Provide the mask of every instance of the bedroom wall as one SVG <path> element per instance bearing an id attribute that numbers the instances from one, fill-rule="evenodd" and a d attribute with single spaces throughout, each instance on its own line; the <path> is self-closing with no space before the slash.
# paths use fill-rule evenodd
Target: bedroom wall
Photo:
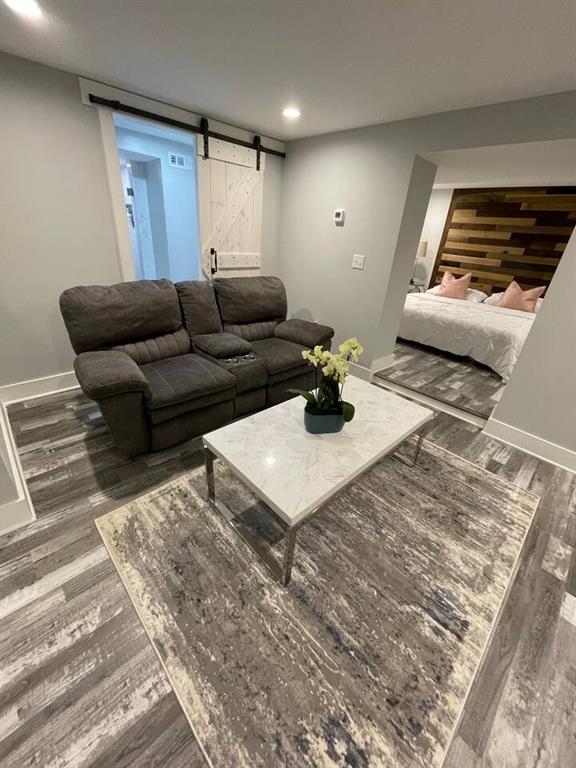
<path id="1" fill-rule="evenodd" d="M 454 190 L 431 282 L 438 285 L 446 271 L 459 275 L 472 273 L 471 286 L 488 294 L 504 290 L 515 279 L 523 289 L 540 286 L 548 286 L 573 231 L 576 219 L 576 186 L 554 187 L 507 187 Z"/>
<path id="2" fill-rule="evenodd" d="M 417 269 L 417 275 L 419 279 L 423 280 L 426 288 L 429 284 L 440 244 L 453 192 L 453 189 L 438 189 L 434 188 L 431 194 L 421 234 L 420 240 L 427 242 L 427 249 L 425 259 L 420 260 Z M 439 168 L 435 179 L 438 178 Z"/>
<path id="3" fill-rule="evenodd" d="M 280 257 L 280 273 L 286 282 L 291 311 L 336 326 L 337 339 L 356 334 L 363 341 L 366 351 L 362 362 L 366 366 L 391 354 L 402 308 L 395 302 L 384 304 L 393 270 L 406 271 L 406 264 L 394 261 L 415 156 L 443 150 L 572 138 L 576 137 L 576 91 L 549 96 L 452 112 L 289 142 L 284 177 Z M 345 227 L 336 227 L 331 218 L 336 207 L 346 208 Z M 367 256 L 365 271 L 352 270 L 351 263 L 354 252 Z M 421 218 L 413 223 L 420 237 L 426 213 L 424 208 Z"/>
<path id="4" fill-rule="evenodd" d="M 576 230 L 568 244 L 544 302 L 525 344 L 510 381 L 485 430 L 488 434 L 508 441 L 526 450 L 542 455 L 542 444 L 533 442 L 532 435 L 548 442 L 549 458 L 576 472 L 576 313 L 574 299 L 576 284 Z"/>
<path id="5" fill-rule="evenodd" d="M 429 153 L 425 157 L 438 166 L 434 186 L 420 239 L 428 242 L 426 259 L 419 264 L 418 275 L 428 283 L 431 277 L 452 195 L 454 188 L 477 188 L 576 185 L 576 164 L 573 160 L 576 156 L 576 138 L 544 142 L 532 142 Z"/>

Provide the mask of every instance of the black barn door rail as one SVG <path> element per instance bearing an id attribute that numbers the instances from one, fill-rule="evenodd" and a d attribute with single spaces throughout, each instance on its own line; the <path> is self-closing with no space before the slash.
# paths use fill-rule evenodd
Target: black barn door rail
<path id="1" fill-rule="evenodd" d="M 208 137 L 256 150 L 257 154 L 257 166 L 259 170 L 261 152 L 285 159 L 285 153 L 262 145 L 260 137 L 256 135 L 252 142 L 239 139 L 223 134 L 209 130 L 208 118 L 201 118 L 200 125 L 196 126 L 185 122 L 170 118 L 124 104 L 120 101 L 105 99 L 89 93 L 89 99 L 92 104 L 108 107 L 121 112 L 156 121 L 169 126 L 202 135 L 204 139 L 203 153 L 204 157 L 208 157 Z"/>

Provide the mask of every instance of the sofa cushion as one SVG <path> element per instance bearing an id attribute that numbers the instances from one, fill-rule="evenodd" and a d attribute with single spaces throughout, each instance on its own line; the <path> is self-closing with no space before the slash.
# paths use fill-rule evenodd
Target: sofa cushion
<path id="1" fill-rule="evenodd" d="M 190 337 L 206 334 L 219 333 L 223 330 L 222 322 L 217 303 L 213 285 L 207 281 L 187 281 L 174 284 L 181 304 L 185 327 Z"/>
<path id="2" fill-rule="evenodd" d="M 310 371 L 310 366 L 302 357 L 302 353 L 305 348 L 291 342 L 276 338 L 257 340 L 252 343 L 255 353 L 263 359 L 269 375 L 268 385 Z"/>
<path id="3" fill-rule="evenodd" d="M 192 341 L 195 349 L 205 353 L 215 358 L 229 358 L 241 355 L 250 354 L 253 350 L 252 345 L 239 336 L 227 333 L 214 333 L 194 336 Z"/>
<path id="4" fill-rule="evenodd" d="M 209 359 L 233 374 L 236 380 L 236 393 L 243 392 L 260 388 L 264 388 L 268 382 L 269 376 L 264 361 L 253 353 L 248 356 L 240 356 L 233 358 L 223 358 L 219 359 L 213 358 Z M 198 354 L 204 356 L 206 354 L 199 351 Z"/>
<path id="5" fill-rule="evenodd" d="M 147 397 L 151 396 L 149 384 L 138 365 L 124 353 L 119 351 L 106 350 L 81 353 L 76 358 L 74 362 L 75 373 L 82 390 L 87 397 L 98 401 L 126 393 L 140 393 Z"/>
<path id="6" fill-rule="evenodd" d="M 120 343 L 173 332 L 182 327 L 182 319 L 178 295 L 173 284 L 167 280 L 144 280 L 105 286 L 79 286 L 65 290 L 60 297 L 60 308 L 75 353 L 109 347 Z"/>
<path id="7" fill-rule="evenodd" d="M 139 365 L 141 365 L 177 355 L 187 354 L 190 350 L 190 339 L 185 329 L 182 328 L 174 333 L 157 336 L 146 339 L 112 347 L 113 351 L 122 351 L 130 357 Z"/>
<path id="8" fill-rule="evenodd" d="M 282 320 L 276 319 L 277 320 L 264 321 L 242 324 L 224 324 L 224 329 L 226 333 L 232 334 L 242 338 L 249 342 L 256 340 L 273 337 L 275 329 Z"/>
<path id="9" fill-rule="evenodd" d="M 316 369 L 310 365 L 305 372 L 301 372 L 286 378 L 280 381 L 271 382 L 267 388 L 266 393 L 266 402 L 267 406 L 272 406 L 278 404 L 295 396 L 295 395 L 287 390 L 292 389 L 302 389 L 311 390 L 316 386 L 315 379 Z"/>
<path id="10" fill-rule="evenodd" d="M 333 337 L 334 331 L 331 327 L 297 318 L 292 318 L 277 325 L 274 330 L 274 335 L 279 338 L 294 342 L 308 348 L 312 348 L 317 345 L 323 345 Z"/>
<path id="11" fill-rule="evenodd" d="M 234 415 L 234 404 L 231 399 L 196 411 L 184 413 L 177 418 L 167 420 L 159 424 L 153 425 L 151 429 L 151 447 L 153 451 L 161 450 L 178 443 L 207 433 L 222 426 L 230 421 Z"/>
<path id="12" fill-rule="evenodd" d="M 219 403 L 233 402 L 232 390 L 228 389 L 210 393 L 197 398 L 185 400 L 185 401 L 153 409 L 146 410 L 149 421 L 153 425 L 157 425 L 184 415 L 203 410 Z"/>
<path id="13" fill-rule="evenodd" d="M 150 389 L 150 396 L 147 401 L 146 405 L 149 410 L 163 408 L 194 399 L 212 395 L 216 393 L 226 392 L 230 399 L 234 396 L 235 379 L 233 375 L 218 365 L 198 355 L 192 354 L 187 354 L 161 360 L 141 366 L 141 370 L 148 382 Z"/>
<path id="14" fill-rule="evenodd" d="M 258 277 L 218 278 L 214 280 L 214 287 L 221 316 L 224 324 L 242 324 L 273 320 L 279 321 L 286 319 L 287 307 L 286 293 L 283 283 L 279 278 L 270 276 L 256 276 Z"/>

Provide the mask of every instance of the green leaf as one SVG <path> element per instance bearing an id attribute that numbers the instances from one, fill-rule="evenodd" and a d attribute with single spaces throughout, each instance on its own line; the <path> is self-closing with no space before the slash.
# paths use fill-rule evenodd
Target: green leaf
<path id="1" fill-rule="evenodd" d="M 345 422 L 350 422 L 353 418 L 355 414 L 355 407 L 351 403 L 343 401 L 342 404 L 342 409 L 343 415 Z"/>
<path id="2" fill-rule="evenodd" d="M 316 404 L 316 398 L 313 393 L 306 390 L 290 388 L 286 391 L 293 394 L 299 395 L 306 399 L 310 403 Z"/>

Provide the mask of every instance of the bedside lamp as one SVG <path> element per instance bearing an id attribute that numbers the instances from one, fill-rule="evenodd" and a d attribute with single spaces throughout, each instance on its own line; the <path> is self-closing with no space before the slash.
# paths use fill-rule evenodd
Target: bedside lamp
<path id="1" fill-rule="evenodd" d="M 409 285 L 417 288 L 424 287 L 426 280 L 426 270 L 423 262 L 426 257 L 428 245 L 428 241 L 421 241 L 419 244 L 414 265 L 413 274 Z"/>

